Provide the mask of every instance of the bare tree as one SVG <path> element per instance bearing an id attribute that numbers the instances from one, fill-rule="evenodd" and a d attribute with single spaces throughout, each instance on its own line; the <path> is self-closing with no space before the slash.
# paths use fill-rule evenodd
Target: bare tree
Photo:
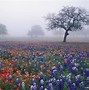
<path id="1" fill-rule="evenodd" d="M 35 36 L 41 36 L 45 34 L 41 26 L 39 25 L 35 25 L 31 27 L 31 31 L 28 32 L 28 35 Z"/>
<path id="2" fill-rule="evenodd" d="M 64 29 L 65 31 L 64 39 L 63 42 L 66 42 L 66 39 L 69 34 L 69 31 L 75 31 L 82 30 L 83 26 L 88 24 L 89 20 L 89 18 L 87 16 L 86 10 L 85 9 L 81 9 L 77 7 L 64 7 L 59 13 L 55 15 L 56 14 L 49 14 L 46 18 L 47 22 L 48 20 L 47 26 L 48 24 L 48 29 L 54 30 L 55 29 L 59 29 L 60 31 L 60 28 Z"/>
<path id="3" fill-rule="evenodd" d="M 7 34 L 7 30 L 5 25 L 4 24 L 0 24 L 0 35 L 6 35 Z"/>

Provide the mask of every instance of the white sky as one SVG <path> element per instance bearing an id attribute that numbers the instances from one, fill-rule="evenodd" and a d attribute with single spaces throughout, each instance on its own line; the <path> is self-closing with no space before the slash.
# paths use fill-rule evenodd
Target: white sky
<path id="1" fill-rule="evenodd" d="M 46 25 L 45 19 L 42 17 L 46 16 L 49 13 L 56 13 L 64 6 L 73 6 L 71 5 L 75 6 L 84 7 L 82 8 L 88 9 L 89 7 L 89 0 L 0 0 L 0 23 L 5 24 L 8 30 L 9 35 L 21 36 L 26 35 L 29 30 L 30 30 L 31 26 L 36 25 L 41 25 L 44 30 L 47 31 L 45 30 L 46 26 L 45 23 Z M 82 32 L 86 34 L 87 32 L 88 31 L 84 32 Z M 51 35 L 50 32 L 49 34 Z"/>

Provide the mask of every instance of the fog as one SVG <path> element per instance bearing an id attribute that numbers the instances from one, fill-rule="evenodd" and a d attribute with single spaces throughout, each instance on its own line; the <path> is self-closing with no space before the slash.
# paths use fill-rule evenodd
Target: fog
<path id="1" fill-rule="evenodd" d="M 35 25 L 40 25 L 44 31 L 45 33 L 45 37 L 55 37 L 57 36 L 58 38 L 62 38 L 64 34 L 64 32 L 65 31 L 61 30 L 58 35 L 53 34 L 53 30 L 51 33 L 51 31 L 47 31 L 46 21 L 45 21 L 44 17 L 48 15 L 46 14 L 52 13 L 56 13 L 64 7 L 62 6 L 75 6 L 79 7 L 84 8 L 87 10 L 89 10 L 89 0 L 0 0 L 0 23 L 5 24 L 7 28 L 8 31 L 8 35 L 11 37 L 16 37 L 14 36 L 21 37 L 28 37 L 27 34 L 30 29 L 31 31 L 31 27 Z M 84 28 L 86 29 L 85 30 L 77 32 L 70 32 L 70 35 L 68 37 L 69 41 L 73 36 L 74 38 L 78 37 L 79 41 L 82 37 L 83 38 L 82 40 L 86 41 L 86 37 L 89 37 L 89 26 L 88 26 Z"/>

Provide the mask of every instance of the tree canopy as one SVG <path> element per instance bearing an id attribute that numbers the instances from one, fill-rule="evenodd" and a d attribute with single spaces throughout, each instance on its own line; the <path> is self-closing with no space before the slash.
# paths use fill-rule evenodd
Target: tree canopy
<path id="1" fill-rule="evenodd" d="M 58 28 L 61 28 L 65 30 L 65 33 L 63 42 L 66 42 L 66 38 L 68 34 L 69 36 L 69 31 L 75 31 L 82 30 L 83 26 L 88 24 L 89 22 L 89 18 L 87 17 L 87 13 L 85 9 L 77 8 L 79 7 L 75 7 L 71 6 L 73 7 L 64 7 L 60 12 L 59 10 L 58 14 L 54 15 L 56 14 L 49 14 L 46 18 L 48 22 L 47 26 L 48 24 L 48 29 L 55 30 L 53 29 L 57 29 L 61 30 Z"/>
<path id="2" fill-rule="evenodd" d="M 0 35 L 6 35 L 7 34 L 7 30 L 5 25 L 4 24 L 0 24 Z"/>
<path id="3" fill-rule="evenodd" d="M 45 34 L 41 26 L 39 25 L 35 25 L 31 27 L 31 31 L 28 32 L 28 35 L 35 36 L 41 36 Z"/>

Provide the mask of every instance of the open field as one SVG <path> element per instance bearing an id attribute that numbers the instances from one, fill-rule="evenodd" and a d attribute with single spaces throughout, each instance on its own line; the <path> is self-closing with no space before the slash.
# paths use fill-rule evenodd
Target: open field
<path id="1" fill-rule="evenodd" d="M 19 42 L 25 42 L 23 41 L 28 42 L 39 42 L 37 41 L 44 42 L 62 42 L 63 40 L 63 36 L 49 36 L 37 37 L 23 36 L 25 37 L 21 36 L 16 36 L 18 37 L 12 36 L 0 36 L 0 41 L 3 42 L 3 41 L 6 42 L 12 41 L 13 42 L 17 41 L 17 42 L 21 41 Z M 71 36 L 67 37 L 67 42 L 80 42 L 78 43 L 82 42 L 86 43 L 89 42 L 89 36 L 85 35 L 87 36 Z"/>
<path id="2" fill-rule="evenodd" d="M 0 90 L 87 90 L 84 88 L 88 87 L 89 83 L 89 43 L 68 43 L 50 42 L 0 42 Z"/>

